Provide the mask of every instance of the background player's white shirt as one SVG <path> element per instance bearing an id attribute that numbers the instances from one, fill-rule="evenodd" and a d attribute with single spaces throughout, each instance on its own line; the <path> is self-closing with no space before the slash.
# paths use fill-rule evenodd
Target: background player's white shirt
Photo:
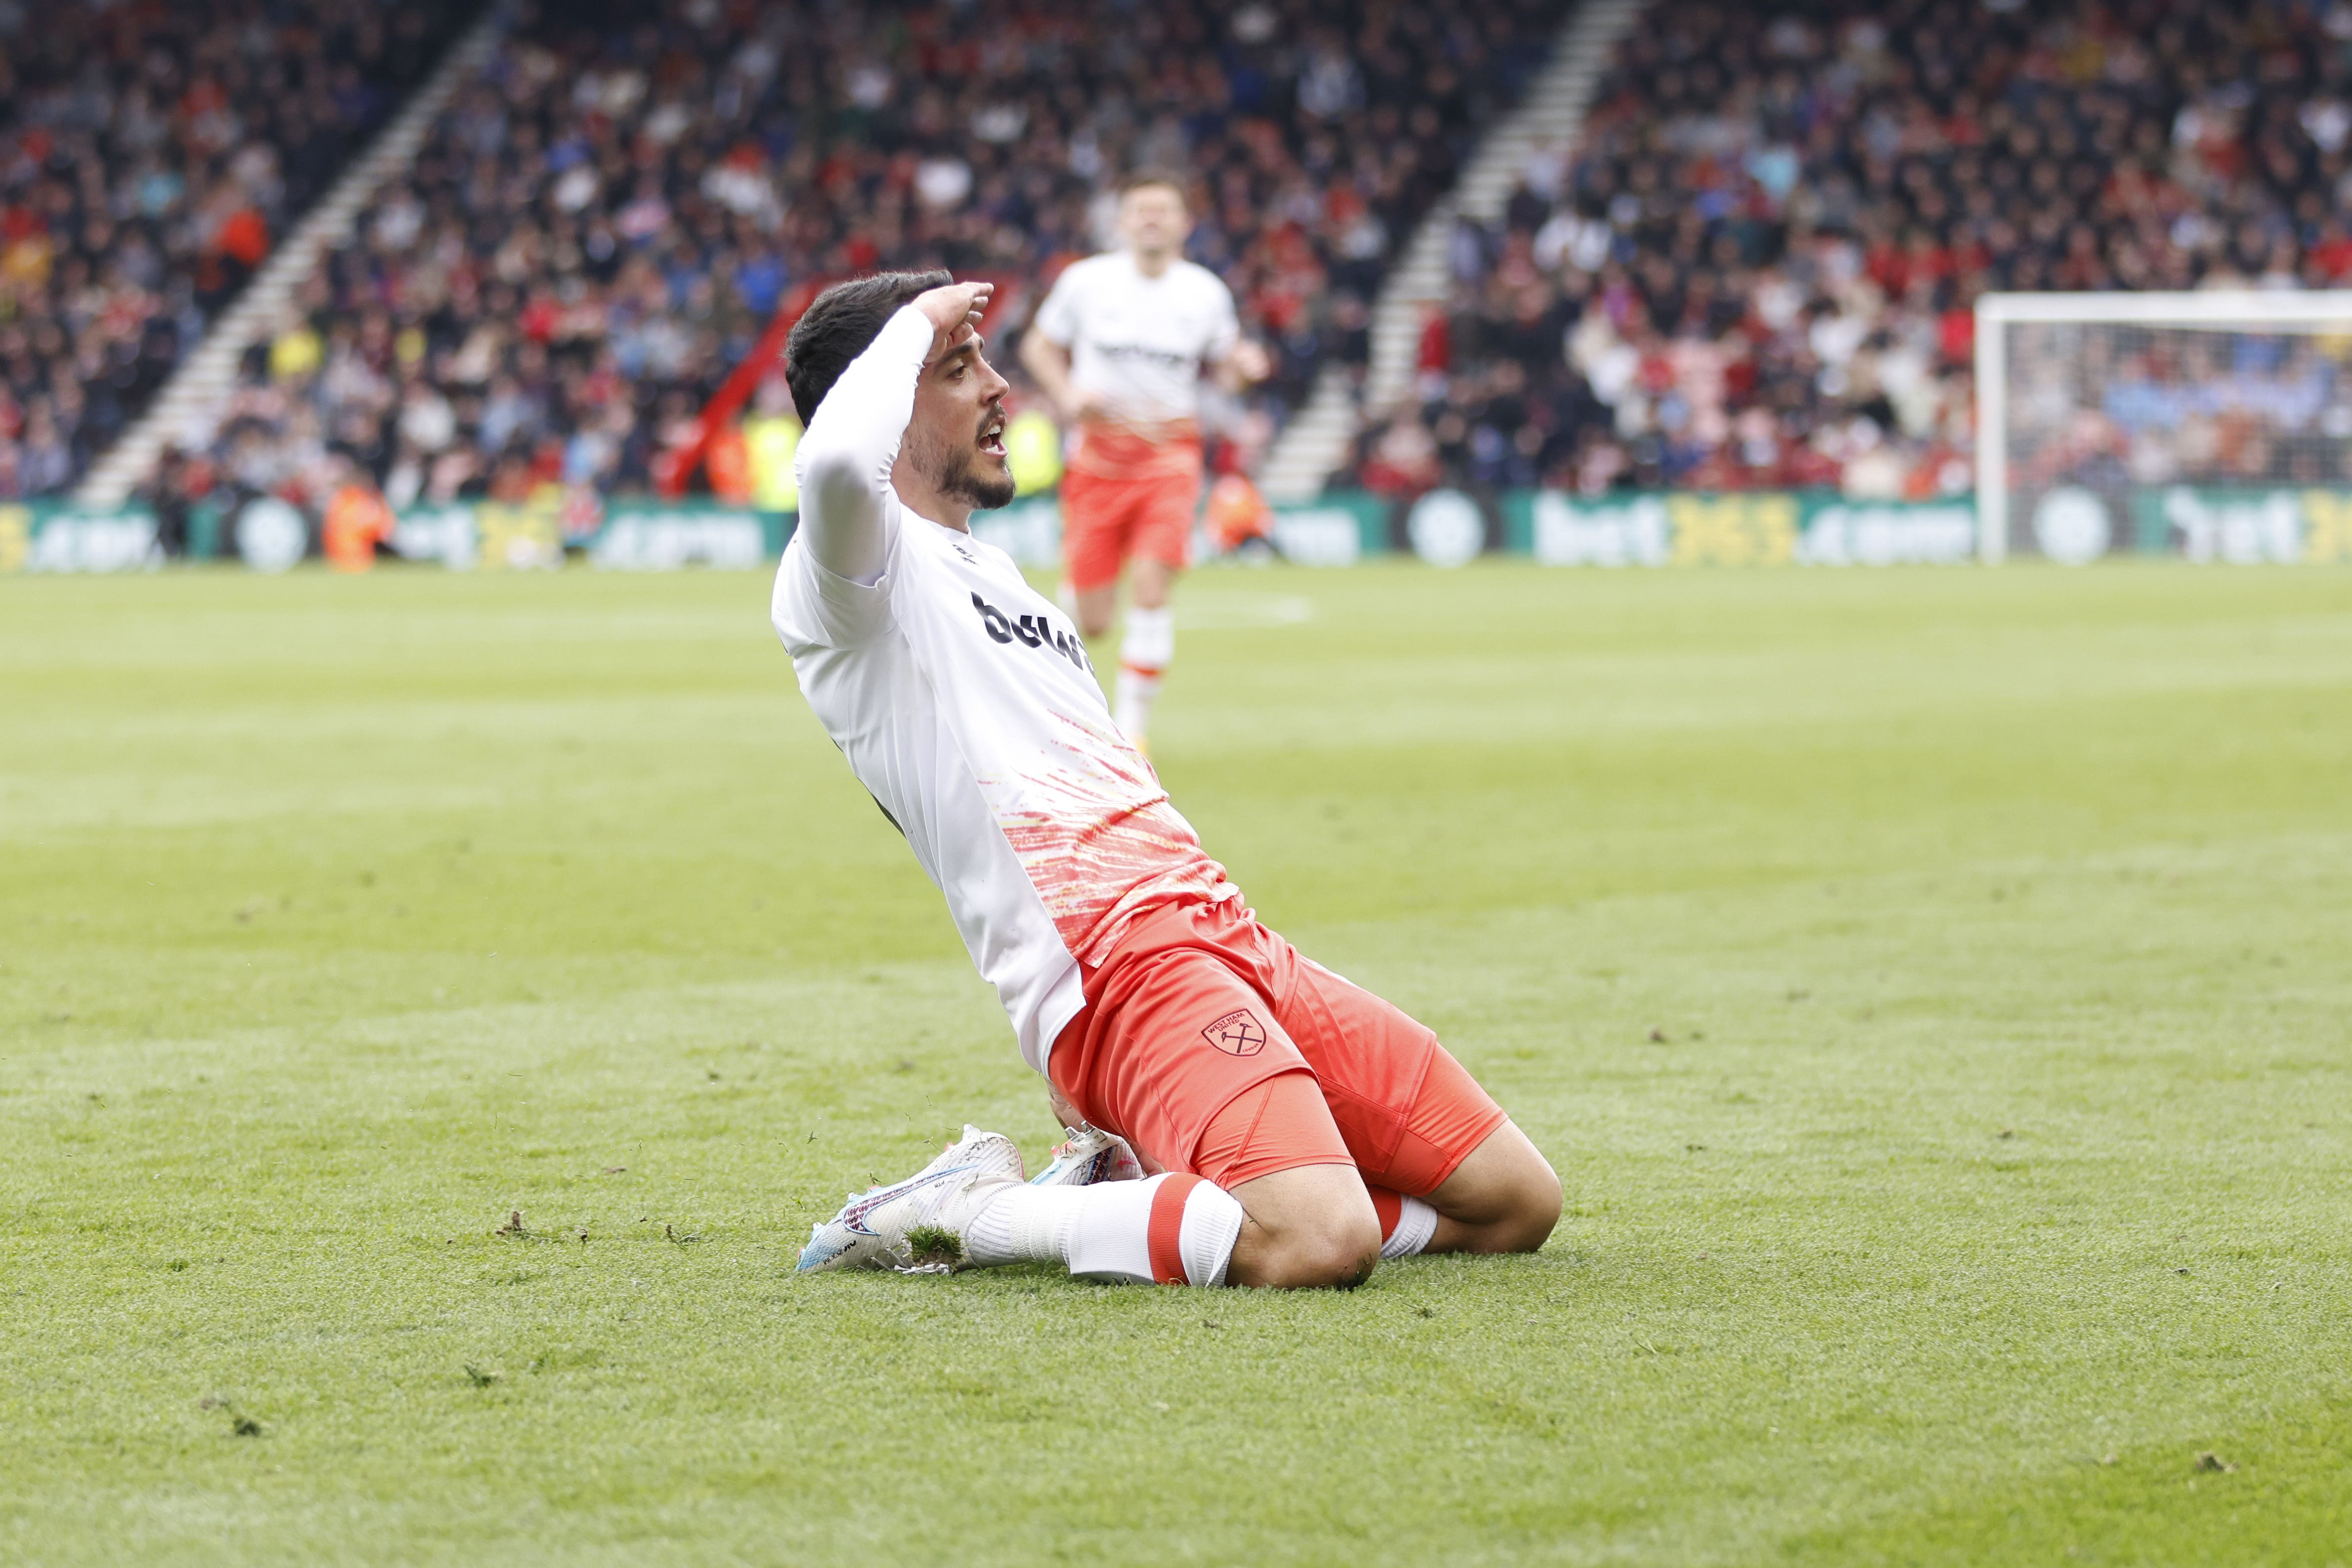
<path id="1" fill-rule="evenodd" d="M 805 696 L 829 734 L 944 895 L 972 962 L 999 992 L 1025 1060 L 1042 1072 L 1054 1040 L 1083 1005 L 1079 962 L 1099 963 L 1135 916 L 1171 899 L 1240 898 L 1110 717 L 1074 625 L 1027 583 L 1005 552 L 907 510 L 888 482 L 933 330 L 911 307 L 900 311 L 826 395 L 799 446 L 802 521 L 780 563 L 771 611 Z M 877 570 L 847 576 L 825 561 L 871 561 Z"/>
<path id="2" fill-rule="evenodd" d="M 1228 357 L 1238 342 L 1239 326 L 1232 293 L 1215 273 L 1178 258 L 1157 279 L 1143 276 L 1131 255 L 1120 250 L 1074 262 L 1061 273 L 1035 317 L 1034 327 L 1071 354 L 1071 381 L 1076 391 L 1098 395 L 1108 412 L 1121 422 L 1148 426 L 1198 418 L 1202 366 Z"/>

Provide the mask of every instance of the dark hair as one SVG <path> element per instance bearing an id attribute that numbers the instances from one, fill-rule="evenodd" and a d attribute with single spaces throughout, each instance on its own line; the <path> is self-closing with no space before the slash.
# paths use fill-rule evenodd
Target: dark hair
<path id="1" fill-rule="evenodd" d="M 1148 187 L 1160 187 L 1168 189 L 1177 195 L 1181 203 L 1189 204 L 1188 182 L 1180 174 L 1164 167 L 1148 166 L 1129 173 L 1119 181 L 1118 192 L 1121 198 L 1137 190 Z"/>
<path id="2" fill-rule="evenodd" d="M 819 405 L 847 365 L 868 347 L 892 316 L 903 306 L 923 292 L 950 284 L 954 279 L 942 268 L 926 271 L 881 273 L 836 284 L 821 292 L 792 329 L 786 343 L 786 379 L 796 411 L 804 426 L 812 420 Z"/>

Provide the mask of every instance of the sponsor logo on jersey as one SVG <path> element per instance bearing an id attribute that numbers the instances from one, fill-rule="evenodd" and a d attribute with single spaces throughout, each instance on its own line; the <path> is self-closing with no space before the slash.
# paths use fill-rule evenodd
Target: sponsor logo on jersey
<path id="1" fill-rule="evenodd" d="M 1240 1009 L 1223 1016 L 1202 1030 L 1209 1044 L 1220 1051 L 1239 1058 L 1252 1057 L 1263 1050 L 1269 1038 L 1266 1029 L 1248 1009 Z"/>
<path id="2" fill-rule="evenodd" d="M 971 599 L 988 636 L 998 644 L 1016 644 L 1063 655 L 1083 672 L 1093 673 L 1080 637 L 1074 632 L 1055 628 L 1045 616 L 1026 614 L 1012 618 L 974 592 Z"/>
<path id="3" fill-rule="evenodd" d="M 1141 343 L 1108 343 L 1097 341 L 1093 346 L 1097 353 L 1110 360 L 1139 359 L 1154 362 L 1172 370 L 1185 370 L 1196 364 L 1197 356 L 1166 350 Z"/>

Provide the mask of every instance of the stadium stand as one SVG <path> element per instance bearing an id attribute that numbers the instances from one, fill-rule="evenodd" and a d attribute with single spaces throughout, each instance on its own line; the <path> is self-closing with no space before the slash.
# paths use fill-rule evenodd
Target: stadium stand
<path id="1" fill-rule="evenodd" d="M 392 501 L 529 494 L 554 482 L 606 492 L 646 489 L 713 390 L 776 311 L 833 278 L 880 267 L 935 265 L 1000 278 L 1009 297 L 998 335 L 1008 340 L 1058 266 L 1097 247 L 1111 186 L 1127 169 L 1166 164 L 1190 174 L 1198 222 L 1192 254 L 1224 275 L 1280 367 L 1239 421 L 1244 445 L 1260 447 L 1326 356 L 1362 362 L 1365 299 L 1411 225 L 1447 189 L 1480 128 L 1540 62 L 1559 19 L 1540 0 L 1473 0 L 1440 10 L 1359 0 L 1112 5 L 1067 0 L 1022 5 L 994 29 L 970 29 L 951 6 L 729 6 L 687 0 L 658 13 L 554 6 L 514 33 L 436 125 L 409 177 L 386 188 L 302 292 L 299 315 L 249 361 L 219 436 L 218 462 L 237 488 L 314 500 L 351 462 L 380 478 Z"/>
<path id="2" fill-rule="evenodd" d="M 214 313 L 261 264 L 276 237 L 324 187 L 362 138 L 424 73 L 449 31 L 456 7 L 446 0 L 233 0 L 196 6 L 83 0 L 0 0 L 0 500 L 61 494 L 150 397 Z"/>
<path id="3" fill-rule="evenodd" d="M 1496 225 L 1461 225 L 1453 237 L 1454 298 L 1426 325 L 1410 404 L 1361 436 L 1353 470 L 1371 489 L 1406 495 L 1436 484 L 1725 488 L 1838 486 L 1858 499 L 1926 498 L 1968 490 L 1973 302 L 1984 290 L 2337 287 L 2352 275 L 2352 238 L 2341 216 L 2352 195 L 2352 5 L 2299 2 L 2223 8 L 2181 0 L 2024 5 L 2021 0 L 1819 0 L 1775 7 L 1752 26 L 1736 8 L 1690 0 L 1661 0 L 1625 43 L 1575 146 L 1540 150 Z"/>

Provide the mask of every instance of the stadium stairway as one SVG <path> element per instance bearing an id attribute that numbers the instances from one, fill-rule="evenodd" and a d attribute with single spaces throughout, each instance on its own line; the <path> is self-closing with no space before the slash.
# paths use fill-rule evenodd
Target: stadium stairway
<path id="1" fill-rule="evenodd" d="M 495 4 L 455 45 L 395 117 L 279 245 L 229 309 L 221 314 L 194 352 L 186 356 L 146 410 L 92 466 L 72 496 L 76 506 L 100 510 L 120 506 L 144 485 L 168 445 L 199 446 L 210 440 L 218 411 L 234 391 L 244 352 L 273 331 L 285 307 L 328 248 L 347 234 L 357 214 L 384 183 L 412 164 L 434 120 L 459 86 L 487 62 L 507 23 L 506 6 Z"/>
<path id="2" fill-rule="evenodd" d="M 1273 501 L 1311 500 L 1347 460 L 1351 444 L 1368 417 L 1381 416 L 1408 395 L 1425 314 L 1447 298 L 1449 242 L 1457 217 L 1490 224 L 1499 219 L 1530 153 L 1545 144 L 1573 140 L 1618 43 L 1633 29 L 1644 0 L 1586 0 L 1567 22 L 1551 60 L 1530 88 L 1523 104 L 1496 122 L 1474 153 L 1455 187 L 1424 216 L 1383 285 L 1372 312 L 1370 362 L 1360 402 L 1340 366 L 1322 370 L 1305 405 L 1286 424 L 1258 475 L 1261 490 Z"/>

